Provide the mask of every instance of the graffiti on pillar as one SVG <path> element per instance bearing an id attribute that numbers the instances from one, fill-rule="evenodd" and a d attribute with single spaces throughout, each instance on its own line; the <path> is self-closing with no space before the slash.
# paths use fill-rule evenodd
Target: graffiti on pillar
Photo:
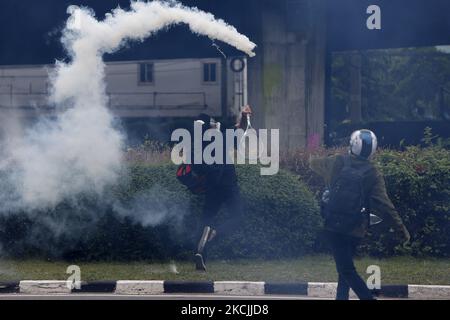
<path id="1" fill-rule="evenodd" d="M 277 93 L 281 87 L 283 83 L 282 79 L 283 79 L 282 69 L 281 65 L 277 64 L 265 64 L 263 71 L 263 83 L 264 97 L 267 99 L 275 98 L 274 97 Z"/>
<path id="2" fill-rule="evenodd" d="M 320 136 L 318 133 L 314 133 L 308 137 L 307 142 L 307 150 L 311 152 L 317 150 L 320 146 Z"/>

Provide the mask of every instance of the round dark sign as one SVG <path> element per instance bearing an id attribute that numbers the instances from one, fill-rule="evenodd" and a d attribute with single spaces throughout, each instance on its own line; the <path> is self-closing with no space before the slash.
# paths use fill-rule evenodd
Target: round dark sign
<path id="1" fill-rule="evenodd" d="M 239 57 L 235 58 L 233 58 L 230 63 L 230 67 L 232 71 L 237 73 L 243 71 L 246 65 L 244 59 Z"/>

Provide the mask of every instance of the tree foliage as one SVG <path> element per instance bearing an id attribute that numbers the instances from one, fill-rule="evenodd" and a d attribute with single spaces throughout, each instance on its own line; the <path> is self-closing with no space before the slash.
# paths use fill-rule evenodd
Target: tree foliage
<path id="1" fill-rule="evenodd" d="M 356 54 L 361 54 L 361 76 L 362 110 L 364 121 L 427 120 L 437 120 L 442 119 L 441 104 L 447 104 L 450 85 L 450 54 L 440 51 L 434 47 L 426 47 L 424 48 L 413 48 L 378 50 L 355 52 L 337 53 L 333 56 L 332 69 L 332 116 L 335 125 L 348 120 L 350 97 L 350 69 L 357 67 L 351 64 L 351 55 Z M 443 100 L 440 92 L 444 93 Z"/>

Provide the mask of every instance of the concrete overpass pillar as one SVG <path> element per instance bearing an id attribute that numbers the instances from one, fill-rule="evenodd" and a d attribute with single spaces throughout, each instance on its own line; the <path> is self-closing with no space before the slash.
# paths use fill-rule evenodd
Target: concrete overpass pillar
<path id="1" fill-rule="evenodd" d="M 260 13 L 260 34 L 257 40 L 259 47 L 256 58 L 250 59 L 249 68 L 249 101 L 256 111 L 255 122 L 259 128 L 280 129 L 280 149 L 286 151 L 304 147 L 312 143 L 320 143 L 323 138 L 325 78 L 325 26 L 319 25 L 325 23 L 325 17 L 319 20 L 320 14 L 324 12 L 324 8 L 320 4 L 323 0 L 304 0 L 292 1 L 286 0 L 275 3 L 267 2 Z M 297 9 L 295 13 L 291 12 L 292 8 Z"/>

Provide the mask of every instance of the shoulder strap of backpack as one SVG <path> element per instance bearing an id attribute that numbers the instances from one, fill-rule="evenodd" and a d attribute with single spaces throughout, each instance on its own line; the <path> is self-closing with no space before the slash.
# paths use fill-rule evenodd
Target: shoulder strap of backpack
<path id="1" fill-rule="evenodd" d="M 369 204 L 369 200 L 368 196 L 370 192 L 370 190 L 366 190 L 365 186 L 366 186 L 365 180 L 370 177 L 371 171 L 373 171 L 373 166 L 369 163 L 367 163 L 367 165 L 361 168 L 358 168 L 360 174 L 362 179 L 360 182 L 360 187 L 363 204 L 366 209 L 368 209 Z M 344 163 L 344 167 L 349 168 L 352 166 L 352 159 L 351 155 L 347 155 L 343 157 Z"/>
<path id="2" fill-rule="evenodd" d="M 367 165 L 362 172 L 363 178 L 365 182 L 365 183 L 362 187 L 363 194 L 364 198 L 364 205 L 368 212 L 370 209 L 370 202 L 369 197 L 371 190 L 373 177 L 372 177 L 375 171 L 375 170 L 372 164 L 368 163 L 367 164 Z M 367 189 L 363 188 L 365 187 L 369 187 Z M 369 179 L 369 182 L 367 182 L 367 179 Z"/>

